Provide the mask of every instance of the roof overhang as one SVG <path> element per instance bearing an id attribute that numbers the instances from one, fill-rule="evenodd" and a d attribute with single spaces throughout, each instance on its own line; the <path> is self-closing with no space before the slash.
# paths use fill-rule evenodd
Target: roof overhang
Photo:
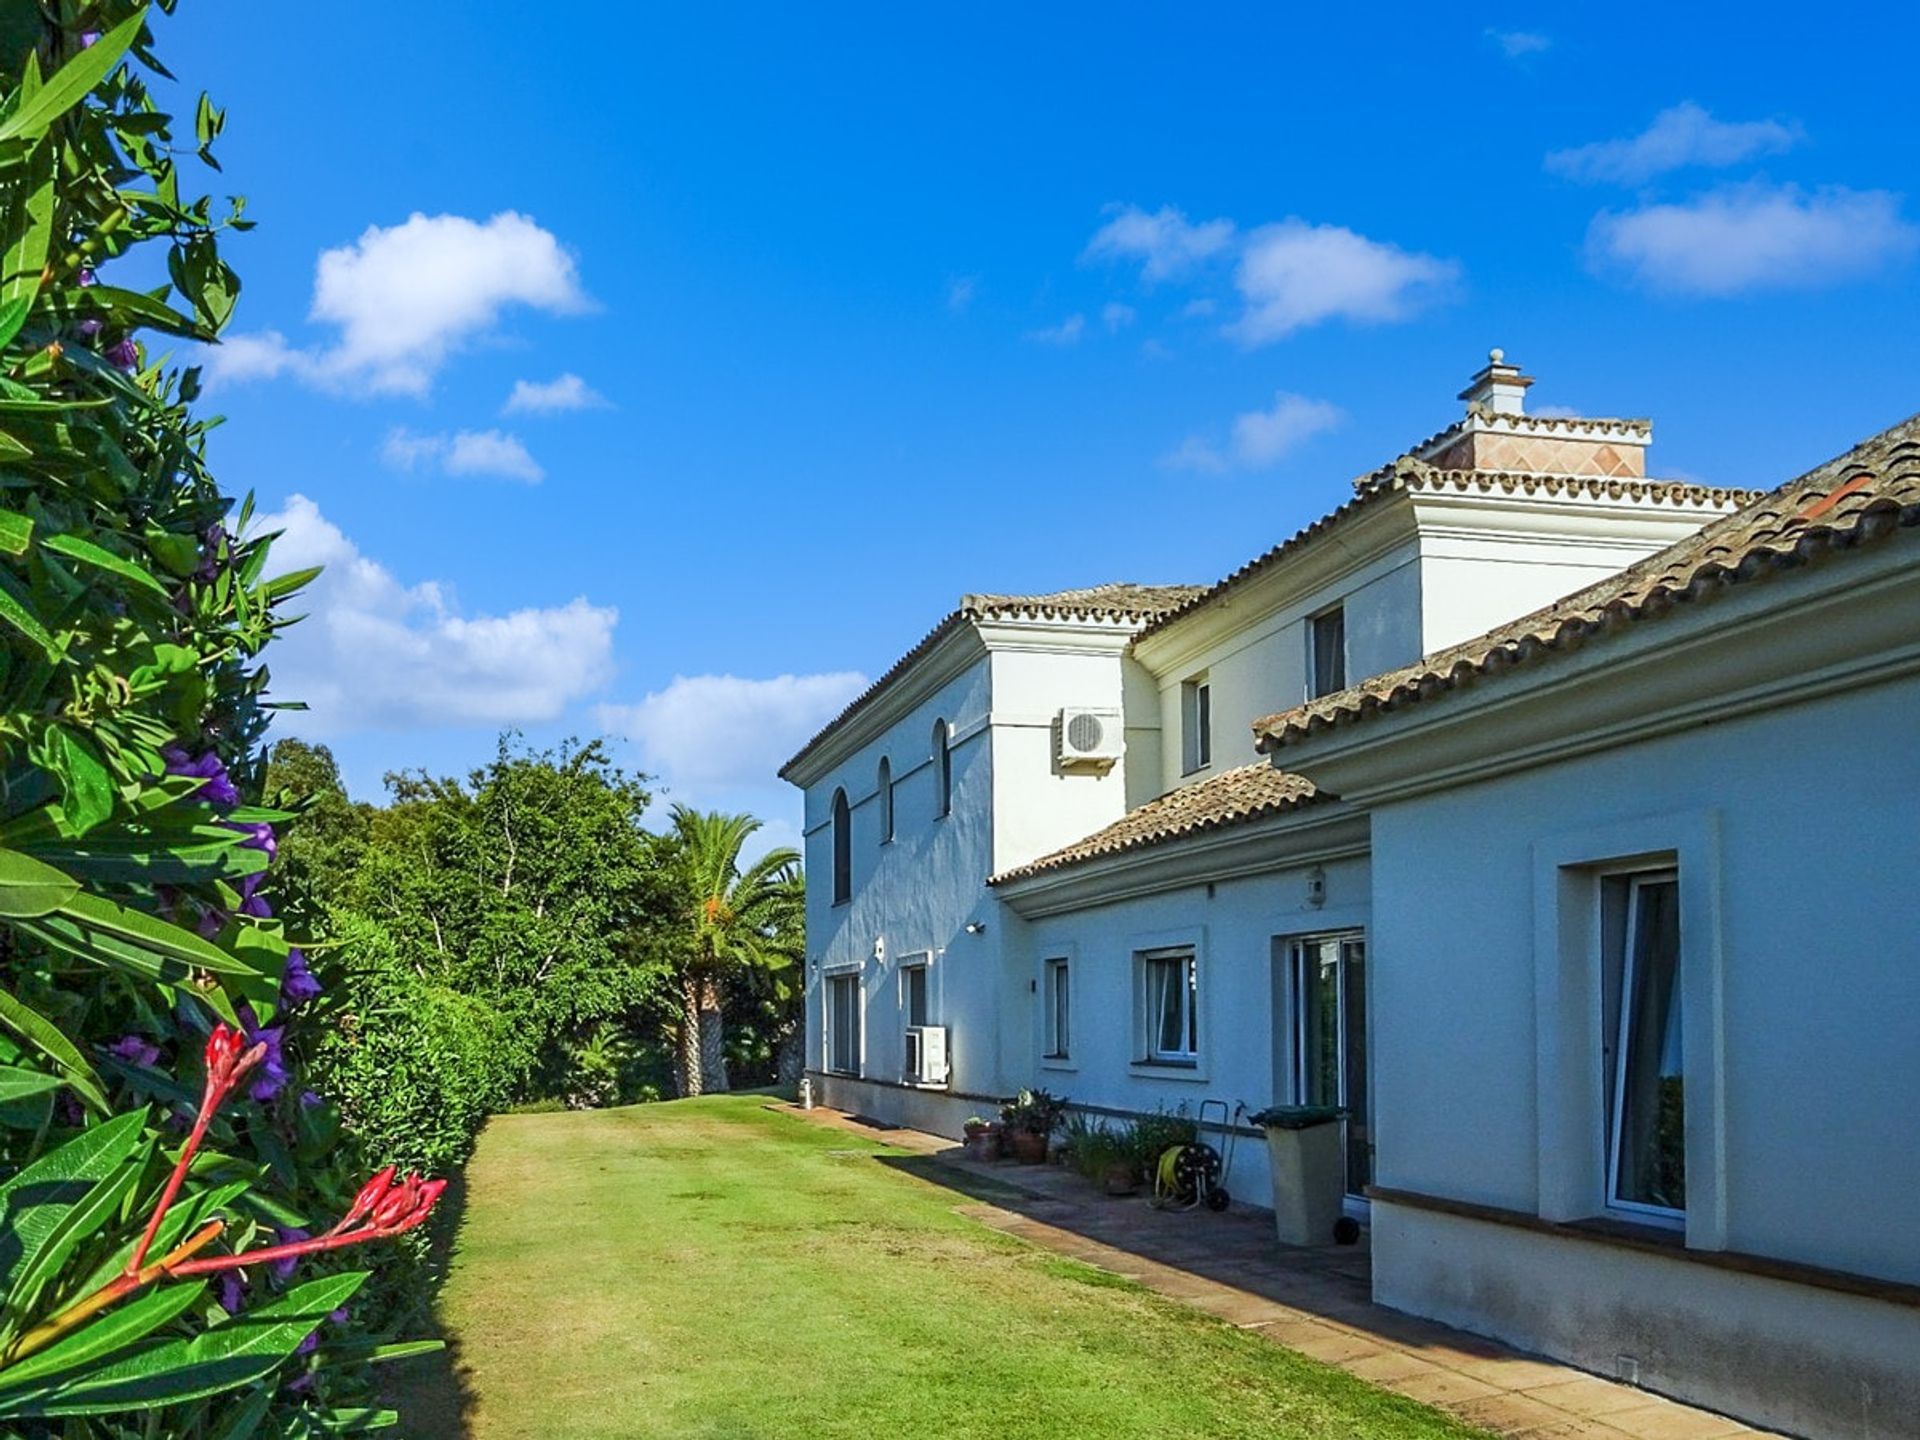
<path id="1" fill-rule="evenodd" d="M 1851 689 L 1920 672 L 1920 606 L 1913 602 L 1920 575 L 1920 533 L 1906 528 L 1870 549 L 1780 572 L 1585 637 L 1567 649 L 1467 680 L 1441 693 L 1281 740 L 1270 730 L 1259 742 L 1278 762 L 1355 805 L 1376 806 Z"/>
<path id="2" fill-rule="evenodd" d="M 1024 919 L 1061 914 L 1119 900 L 1364 855 L 1369 851 L 1369 820 L 1364 810 L 1329 798 L 1228 827 L 1177 837 L 996 884 L 994 892 Z"/>

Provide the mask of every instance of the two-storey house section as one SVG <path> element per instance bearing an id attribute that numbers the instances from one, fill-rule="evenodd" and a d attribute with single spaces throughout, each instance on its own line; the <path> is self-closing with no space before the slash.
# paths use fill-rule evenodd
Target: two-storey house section
<path id="1" fill-rule="evenodd" d="M 783 767 L 782 776 L 803 789 L 807 900 L 807 1065 L 828 1103 L 955 1133 L 968 1114 L 1024 1082 L 1025 1035 L 1002 1033 L 1011 950 L 985 879 L 1121 816 L 1127 807 L 1121 655 L 1140 625 L 1197 594 L 1196 587 L 1115 584 L 1038 596 L 971 595 Z"/>

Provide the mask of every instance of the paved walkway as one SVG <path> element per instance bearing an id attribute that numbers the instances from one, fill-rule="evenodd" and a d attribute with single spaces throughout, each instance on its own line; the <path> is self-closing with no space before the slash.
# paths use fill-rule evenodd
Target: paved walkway
<path id="1" fill-rule="evenodd" d="M 1109 1198 L 1063 1167 L 971 1162 L 951 1140 L 907 1129 L 880 1126 L 831 1110 L 779 1106 L 816 1123 L 846 1129 L 940 1163 L 940 1181 L 973 1198 L 958 1209 L 988 1225 L 1118 1275 L 1390 1390 L 1433 1405 L 1496 1433 L 1534 1440 L 1702 1440 L 1768 1434 L 1718 1414 L 1680 1404 L 1634 1387 L 1508 1349 L 1487 1339 L 1373 1304 L 1366 1246 L 1298 1248 L 1278 1244 L 1267 1213 L 1236 1206 L 1226 1213 L 1158 1211 L 1138 1199 Z"/>

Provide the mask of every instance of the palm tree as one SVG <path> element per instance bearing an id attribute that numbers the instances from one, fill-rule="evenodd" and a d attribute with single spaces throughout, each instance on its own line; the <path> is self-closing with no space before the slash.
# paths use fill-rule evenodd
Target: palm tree
<path id="1" fill-rule="evenodd" d="M 740 851 L 762 823 L 750 815 L 698 811 L 676 804 L 671 813 L 686 930 L 683 945 L 677 947 L 681 1012 L 677 1061 L 682 1096 L 729 1089 L 725 1062 L 723 1009 L 729 984 L 737 978 L 767 976 L 794 964 L 799 958 L 804 915 L 799 852 L 789 847 L 774 848 L 743 869 Z"/>

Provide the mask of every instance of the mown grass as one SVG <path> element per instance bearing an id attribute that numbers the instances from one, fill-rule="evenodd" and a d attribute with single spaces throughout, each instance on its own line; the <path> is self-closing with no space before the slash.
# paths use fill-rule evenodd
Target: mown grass
<path id="1" fill-rule="evenodd" d="M 1040 1251 L 953 1212 L 961 1196 L 874 1161 L 885 1145 L 768 1111 L 760 1097 L 722 1097 L 596 1112 L 498 1117 L 489 1125 L 468 1173 L 467 1204 L 441 1305 L 453 1374 L 404 1379 L 399 1396 L 412 1435 L 499 1437 L 1039 1437 L 1465 1437 L 1479 1432 L 1093 1268 Z"/>

